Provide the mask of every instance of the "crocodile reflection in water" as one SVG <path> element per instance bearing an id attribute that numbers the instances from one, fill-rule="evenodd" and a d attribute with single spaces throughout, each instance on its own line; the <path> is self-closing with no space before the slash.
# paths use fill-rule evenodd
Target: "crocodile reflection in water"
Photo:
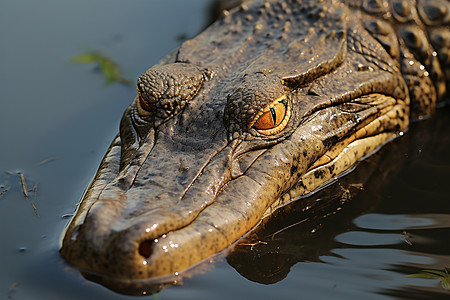
<path id="1" fill-rule="evenodd" d="M 67 261 L 85 271 L 101 275 L 112 280 L 143 280 L 176 274 L 228 247 L 278 208 L 326 184 L 352 168 L 358 160 L 372 153 L 408 127 L 410 117 L 419 118 L 433 112 L 436 102 L 443 99 L 448 85 L 450 7 L 446 1 L 418 1 L 418 7 L 396 1 L 370 1 L 342 3 L 338 1 L 249 1 L 225 15 L 197 37 L 182 44 L 177 53 L 145 72 L 138 80 L 138 95 L 122 117 L 119 136 L 114 140 L 65 233 L 60 253 Z"/>
<path id="2" fill-rule="evenodd" d="M 447 108 L 437 112 L 436 117 L 423 122 L 414 124 L 413 128 L 403 137 L 387 145 L 375 154 L 360 163 L 354 171 L 340 179 L 337 183 L 319 191 L 311 196 L 295 202 L 275 212 L 233 247 L 233 251 L 227 255 L 227 261 L 243 276 L 250 280 L 265 284 L 272 284 L 284 279 L 290 271 L 292 266 L 299 262 L 319 262 L 328 261 L 327 256 L 339 256 L 339 249 L 353 247 L 339 242 L 339 235 L 346 232 L 361 232 L 373 233 L 370 229 L 358 227 L 354 219 L 363 214 L 371 213 L 375 207 L 379 213 L 380 203 L 385 202 L 387 197 L 398 197 L 406 189 L 417 189 L 417 185 L 404 178 L 418 163 L 425 172 L 424 177 L 435 172 L 434 167 L 439 159 L 434 156 L 438 153 L 446 153 L 449 146 L 450 138 L 436 139 L 436 135 L 430 133 L 444 133 L 450 131 L 450 112 Z M 418 231 L 423 230 L 420 223 L 400 223 L 398 214 L 391 224 L 385 224 L 380 219 L 376 222 L 379 226 L 388 225 L 394 226 L 395 230 L 386 230 L 382 233 L 399 235 L 397 243 L 405 245 L 408 250 L 410 246 L 407 241 L 401 239 L 401 229 L 415 235 L 414 225 Z M 409 206 L 409 211 L 423 212 L 423 198 L 411 199 L 411 192 L 396 202 Z M 363 249 L 367 250 L 380 247 L 380 240 L 373 238 Z M 430 219 L 433 224 L 439 224 L 438 220 Z M 401 190 L 392 196 L 392 190 Z M 356 249 L 362 249 L 359 243 Z M 395 227 L 403 225 L 407 227 Z"/>

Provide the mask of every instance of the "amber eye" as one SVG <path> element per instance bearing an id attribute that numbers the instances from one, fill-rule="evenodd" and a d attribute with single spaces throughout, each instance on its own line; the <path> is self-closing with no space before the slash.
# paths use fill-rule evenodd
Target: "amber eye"
<path id="1" fill-rule="evenodd" d="M 139 90 L 138 91 L 138 100 L 136 104 L 136 107 L 139 115 L 143 117 L 147 116 L 152 115 L 151 109 L 147 102 L 142 96 Z"/>
<path id="2" fill-rule="evenodd" d="M 290 112 L 287 108 L 286 100 L 286 96 L 284 95 L 273 102 L 269 105 L 261 112 L 256 116 L 252 126 L 260 133 L 267 135 L 272 135 L 277 133 L 284 129 L 288 121 L 290 116 Z"/>
<path id="3" fill-rule="evenodd" d="M 263 112 L 263 113 L 256 121 L 253 126 L 257 129 L 260 130 L 264 130 L 271 129 L 277 126 L 281 123 L 284 118 L 286 110 L 284 104 L 282 103 L 278 103 L 271 107 L 267 111 Z"/>
<path id="4" fill-rule="evenodd" d="M 147 111 L 150 111 L 150 108 L 147 103 L 143 98 L 140 93 L 139 91 L 139 103 L 142 108 Z"/>

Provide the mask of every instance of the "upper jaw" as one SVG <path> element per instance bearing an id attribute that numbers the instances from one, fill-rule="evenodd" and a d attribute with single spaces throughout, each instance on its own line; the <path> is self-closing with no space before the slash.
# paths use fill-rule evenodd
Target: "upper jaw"
<path id="1" fill-rule="evenodd" d="M 319 78 L 302 90 L 291 91 L 293 112 L 291 125 L 275 139 L 260 139 L 246 132 L 232 139 L 223 125 L 223 120 L 215 117 L 208 120 L 207 130 L 195 132 L 192 128 L 184 129 L 194 142 L 188 145 L 177 125 L 186 121 L 184 116 L 176 116 L 151 128 L 145 135 L 139 134 L 134 117 L 136 101 L 129 107 L 122 120 L 120 136 L 113 143 L 104 160 L 96 177 L 83 198 L 77 213 L 67 229 L 61 253 L 69 261 L 81 268 L 117 278 L 143 279 L 153 277 L 159 277 L 181 271 L 226 248 L 254 227 L 273 208 L 273 204 L 289 191 L 332 147 L 336 142 L 346 138 L 380 116 L 378 106 L 365 103 L 370 108 L 356 112 L 346 111 L 346 103 L 360 104 L 361 97 L 378 93 L 391 96 L 397 106 L 407 111 L 408 99 L 404 84 L 396 74 L 383 71 L 358 72 L 348 73 L 350 66 L 345 63 L 331 75 Z M 218 128 L 209 141 L 206 132 L 212 128 Z M 243 167 L 233 174 L 233 167 L 239 163 Z M 404 123 L 397 130 L 403 130 L 408 124 Z"/>
<path id="2" fill-rule="evenodd" d="M 275 199 L 282 197 L 331 146 L 323 141 L 334 136 L 337 141 L 354 131 L 357 117 L 353 112 L 342 113 L 339 106 L 335 105 L 312 112 L 288 138 L 264 151 L 240 174 L 232 179 L 230 167 L 234 162 L 238 142 L 228 143 L 225 137 L 221 149 L 211 150 L 196 167 L 196 153 L 185 153 L 180 156 L 164 156 L 170 137 L 160 133 L 157 141 L 132 180 L 131 186 L 127 190 L 120 186 L 120 178 L 126 177 L 126 167 L 112 179 L 113 171 L 108 171 L 110 178 L 97 178 L 90 187 L 79 209 L 83 213 L 76 216 L 69 227 L 61 253 L 80 268 L 102 273 L 117 278 L 128 278 L 139 279 L 159 277 L 178 272 L 227 247 L 255 226 L 270 208 Z M 176 181 L 182 177 L 167 171 L 183 169 L 180 161 L 190 165 L 190 170 L 185 175 L 191 179 L 181 183 Z M 117 144 L 108 152 L 106 161 L 112 162 L 117 159 Z M 340 121 L 334 117 L 339 111 L 341 115 Z M 157 206 L 153 201 L 159 198 Z M 168 176 L 164 178 L 164 170 Z"/>

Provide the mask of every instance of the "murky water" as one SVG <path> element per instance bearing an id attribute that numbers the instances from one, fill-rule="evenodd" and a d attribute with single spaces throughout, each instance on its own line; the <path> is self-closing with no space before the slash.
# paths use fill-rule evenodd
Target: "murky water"
<path id="1" fill-rule="evenodd" d="M 130 296 L 121 295 L 83 278 L 77 270 L 66 265 L 58 255 L 59 241 L 63 228 L 117 130 L 120 116 L 135 94 L 134 86 L 115 84 L 106 86 L 103 79 L 94 67 L 70 63 L 70 58 L 90 50 L 100 50 L 119 63 L 127 76 L 133 80 L 179 44 L 179 37 L 192 37 L 207 23 L 211 1 L 142 1 L 95 1 L 18 0 L 2 3 L 0 13 L 0 31 L 2 37 L 0 79 L 1 84 L 0 135 L 0 297 L 18 299 L 126 299 Z M 413 125 L 409 132 L 360 165 L 352 174 L 311 198 L 300 201 L 281 211 L 239 244 L 234 251 L 200 274 L 186 280 L 182 286 L 168 287 L 152 298 L 159 299 L 325 299 L 447 299 L 450 293 L 441 286 L 439 280 L 406 277 L 423 269 L 442 270 L 450 265 L 450 185 L 450 109 L 442 108 L 433 118 Z M 27 197 L 23 194 L 21 179 L 17 172 L 22 172 L 29 191 Z"/>

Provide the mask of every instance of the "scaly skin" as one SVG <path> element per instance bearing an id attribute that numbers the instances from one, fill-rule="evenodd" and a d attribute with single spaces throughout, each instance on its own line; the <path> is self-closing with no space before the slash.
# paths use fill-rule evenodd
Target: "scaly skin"
<path id="1" fill-rule="evenodd" d="M 194 39 L 183 43 L 176 54 L 143 74 L 138 81 L 139 95 L 125 112 L 121 122 L 119 134 L 112 144 L 65 233 L 60 253 L 67 261 L 83 270 L 123 282 L 159 278 L 178 273 L 228 247 L 258 224 L 260 220 L 281 206 L 311 192 L 349 170 L 362 158 L 375 151 L 408 127 L 410 117 L 419 118 L 432 112 L 437 102 L 442 100 L 448 87 L 450 5 L 443 1 L 410 1 L 318 1 L 250 1 L 231 11 Z M 270 121 L 259 121 L 265 115 Z"/>

